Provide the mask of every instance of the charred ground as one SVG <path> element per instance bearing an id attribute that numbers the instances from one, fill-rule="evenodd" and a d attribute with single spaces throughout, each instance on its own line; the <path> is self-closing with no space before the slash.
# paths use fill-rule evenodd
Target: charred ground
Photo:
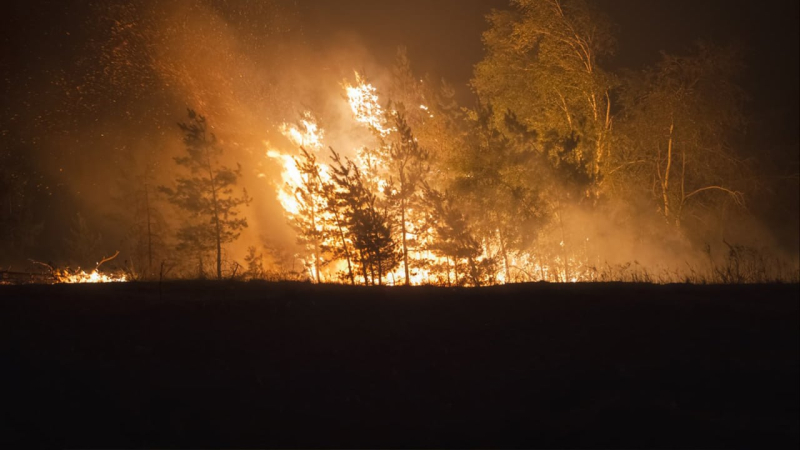
<path id="1" fill-rule="evenodd" d="M 798 285 L 721 286 L 618 284 L 532 284 L 473 289 L 426 288 L 357 288 L 293 283 L 173 283 L 0 286 L 0 348 L 2 399 L 2 443 L 70 447 L 489 447 L 793 447 L 798 444 Z"/>

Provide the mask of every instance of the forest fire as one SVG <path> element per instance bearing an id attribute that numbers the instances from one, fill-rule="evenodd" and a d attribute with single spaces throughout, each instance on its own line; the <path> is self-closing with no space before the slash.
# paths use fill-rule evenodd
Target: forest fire
<path id="1" fill-rule="evenodd" d="M 102 258 L 91 272 L 87 272 L 79 268 L 74 270 L 67 268 L 56 268 L 44 263 L 33 261 L 37 265 L 45 267 L 49 269 L 50 275 L 56 284 L 102 283 L 121 282 L 129 281 L 127 275 L 120 272 L 107 274 L 99 272 L 100 266 L 117 258 L 120 252 L 118 251 L 111 256 Z"/>
<path id="2" fill-rule="evenodd" d="M 385 113 L 380 105 L 377 89 L 371 84 L 366 82 L 363 78 L 361 74 L 355 71 L 356 85 L 345 84 L 345 89 L 350 107 L 354 115 L 356 121 L 364 124 L 378 132 L 383 137 L 392 131 L 387 127 L 386 122 Z"/>
<path id="3" fill-rule="evenodd" d="M 800 0 L 335 0 L 24 0 L 5 7 L 0 17 L 0 387 L 2 448 L 729 448 L 797 448 L 800 441 L 800 233 Z"/>
<path id="4" fill-rule="evenodd" d="M 402 145 L 418 149 L 418 139 L 412 135 L 405 116 L 394 110 L 383 110 L 377 89 L 356 72 L 356 84 L 343 83 L 353 120 L 369 129 L 372 137 L 356 146 L 354 160 L 343 161 L 338 153 L 332 150 L 330 156 L 339 170 L 321 162 L 325 131 L 319 127 L 311 112 L 305 111 L 297 124 L 284 123 L 278 129 L 297 150 L 293 154 L 279 152 L 268 143 L 267 157 L 280 162 L 282 183 L 276 186 L 278 199 L 308 255 L 304 260 L 309 277 L 318 281 L 355 281 L 359 272 L 363 284 L 412 285 L 495 284 L 516 281 L 593 281 L 593 276 L 575 256 L 565 263 L 561 255 L 554 257 L 553 266 L 543 263 L 525 263 L 538 260 L 529 251 L 503 255 L 506 267 L 501 271 L 495 267 L 503 249 L 499 242 L 491 239 L 479 244 L 474 241 L 467 257 L 433 250 L 442 246 L 437 240 L 437 221 L 423 215 L 432 215 L 432 203 L 438 194 L 434 191 L 416 193 L 413 205 L 408 196 L 400 196 L 400 187 L 393 184 L 391 171 Z M 378 215 L 402 230 L 402 250 L 396 249 L 397 254 L 385 256 L 389 262 L 371 260 L 369 243 L 359 243 L 358 228 L 365 225 L 355 218 L 360 213 L 343 205 L 353 186 L 349 183 L 357 183 L 360 189 L 372 189 L 375 193 L 366 208 L 374 208 L 378 204 Z M 428 106 L 420 103 L 421 121 L 435 118 Z M 407 165 L 414 156 L 413 149 L 402 163 Z M 398 179 L 406 182 L 406 172 L 398 174 Z M 403 208 L 398 217 L 392 218 L 398 208 Z M 376 265 L 381 273 L 376 277 Z"/>
<path id="5" fill-rule="evenodd" d="M 618 31 L 608 16 L 582 0 L 517 0 L 483 11 L 487 20 L 471 33 L 475 46 L 454 80 L 429 54 L 433 42 L 376 50 L 382 39 L 342 43 L 321 33 L 313 46 L 298 7 L 269 2 L 218 6 L 177 2 L 167 6 L 144 0 L 136 7 L 113 7 L 103 2 L 85 7 L 104 24 L 88 33 L 74 72 L 63 68 L 43 79 L 43 92 L 60 92 L 58 106 L 32 88 L 10 95 L 7 123 L 0 131 L 14 150 L 0 153 L 0 269 L 34 272 L 27 259 L 54 261 L 53 267 L 91 267 L 96 255 L 119 249 L 122 256 L 113 275 L 98 271 L 64 271 L 50 279 L 68 283 L 164 279 L 290 279 L 365 285 L 484 286 L 519 282 L 690 281 L 699 283 L 792 280 L 800 278 L 800 244 L 791 226 L 800 220 L 795 210 L 796 162 L 770 167 L 752 148 L 790 149 L 795 140 L 766 144 L 769 133 L 744 138 L 751 116 L 742 83 L 743 55 L 734 45 L 696 44 L 632 62 L 628 71 L 616 61 Z M 17 83 L 27 83 L 39 71 L 31 65 Z M 439 56 L 448 59 L 464 53 L 460 50 Z"/>

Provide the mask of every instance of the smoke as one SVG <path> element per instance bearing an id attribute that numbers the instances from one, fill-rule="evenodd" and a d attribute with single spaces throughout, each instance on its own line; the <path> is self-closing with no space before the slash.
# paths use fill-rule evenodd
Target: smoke
<path id="1" fill-rule="evenodd" d="M 32 207 L 44 229 L 28 256 L 41 260 L 68 261 L 67 246 L 72 218 L 80 213 L 94 232 L 102 235 L 96 260 L 119 249 L 125 238 L 124 218 L 130 207 L 118 200 L 130 177 L 152 168 L 154 185 L 170 185 L 174 180 L 176 168 L 173 158 L 183 152 L 182 135 L 175 123 L 185 120 L 187 107 L 205 115 L 225 152 L 224 163 L 230 166 L 242 165 L 241 185 L 254 198 L 243 213 L 250 224 L 236 243 L 227 247 L 228 259 L 241 260 L 248 247 L 276 243 L 292 248 L 295 238 L 277 198 L 281 166 L 265 156 L 270 147 L 291 154 L 297 149 L 279 132 L 282 123 L 293 123 L 309 111 L 326 133 L 325 144 L 348 156 L 375 137 L 355 121 L 344 97 L 343 81 L 355 82 L 354 69 L 378 86 L 388 86 L 390 73 L 355 33 L 342 33 L 311 39 L 295 3 L 272 0 L 138 0 L 122 3 L 106 0 L 71 5 L 35 5 L 25 14 L 12 14 L 30 23 L 4 40 L 8 58 L 2 65 L 3 94 L 2 129 L 4 145 L 23 153 L 35 171 Z M 703 243 L 713 243 L 712 254 L 723 255 L 723 239 L 773 249 L 781 245 L 770 240 L 768 228 L 757 223 L 741 224 L 727 235 L 705 236 L 695 241 L 664 226 L 646 202 L 631 201 L 607 206 L 591 213 L 579 207 L 566 208 L 539 234 L 555 256 L 561 251 L 598 255 L 590 264 L 615 266 L 635 261 L 645 267 L 698 267 L 706 263 Z M 163 201 L 158 206 L 173 229 L 182 217 Z M 790 248 L 786 253 L 796 260 L 798 251 Z"/>
<path id="2" fill-rule="evenodd" d="M 244 213 L 250 226 L 228 252 L 231 259 L 240 259 L 248 246 L 278 241 L 292 246 L 294 238 L 276 198 L 276 188 L 280 183 L 280 167 L 266 157 L 267 143 L 288 152 L 296 149 L 279 131 L 280 124 L 296 122 L 307 110 L 317 117 L 327 134 L 326 143 L 347 154 L 369 133 L 345 119 L 350 112 L 343 96 L 342 81 L 354 79 L 354 68 L 380 79 L 383 71 L 354 34 L 333 35 L 324 46 L 308 41 L 297 5 L 280 1 L 220 0 L 141 0 L 122 3 L 108 0 L 74 6 L 60 5 L 57 11 L 46 11 L 44 5 L 34 5 L 23 17 L 40 27 L 53 20 L 52 32 L 42 34 L 39 28 L 16 32 L 7 43 L 9 49 L 25 48 L 37 58 L 24 54 L 13 55 L 3 67 L 6 103 L 3 119 L 7 148 L 27 148 L 27 157 L 47 181 L 36 208 L 44 227 L 39 244 L 31 250 L 32 258 L 67 261 L 65 246 L 72 218 L 81 213 L 91 229 L 102 235 L 101 252 L 112 253 L 120 247 L 126 230 L 120 220 L 127 207 L 118 202 L 127 175 L 141 173 L 152 165 L 156 184 L 169 185 L 174 179 L 176 167 L 173 158 L 183 152 L 182 135 L 176 124 L 185 120 L 187 107 L 204 115 L 225 151 L 223 164 L 243 166 L 240 184 L 254 198 Z M 167 204 L 158 205 L 173 226 L 180 216 Z M 58 42 L 59 52 L 48 48 Z"/>

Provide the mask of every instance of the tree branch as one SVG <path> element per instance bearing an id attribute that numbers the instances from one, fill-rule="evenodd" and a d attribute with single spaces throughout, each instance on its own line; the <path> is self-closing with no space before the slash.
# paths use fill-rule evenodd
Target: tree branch
<path id="1" fill-rule="evenodd" d="M 743 206 L 744 200 L 744 194 L 741 192 L 732 190 L 721 186 L 713 185 L 700 188 L 688 194 L 684 198 L 684 202 L 689 198 L 701 192 L 709 190 L 718 190 L 722 191 L 731 195 L 736 203 Z"/>
<path id="2" fill-rule="evenodd" d="M 110 256 L 111 257 L 104 258 L 96 265 L 95 270 L 99 269 L 100 266 L 106 262 L 110 261 L 116 258 L 119 254 L 120 253 L 119 250 L 117 250 L 114 255 Z"/>

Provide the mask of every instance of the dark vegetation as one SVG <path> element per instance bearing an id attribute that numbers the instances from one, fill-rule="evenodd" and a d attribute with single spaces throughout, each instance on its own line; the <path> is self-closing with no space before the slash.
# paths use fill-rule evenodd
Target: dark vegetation
<path id="1" fill-rule="evenodd" d="M 798 284 L 718 286 L 626 284 L 525 284 L 472 289 L 420 287 L 404 288 L 368 288 L 300 283 L 173 282 L 88 285 L 0 286 L 1 444 L 6 449 L 20 445 L 58 447 L 544 447 L 795 448 L 798 443 Z"/>

